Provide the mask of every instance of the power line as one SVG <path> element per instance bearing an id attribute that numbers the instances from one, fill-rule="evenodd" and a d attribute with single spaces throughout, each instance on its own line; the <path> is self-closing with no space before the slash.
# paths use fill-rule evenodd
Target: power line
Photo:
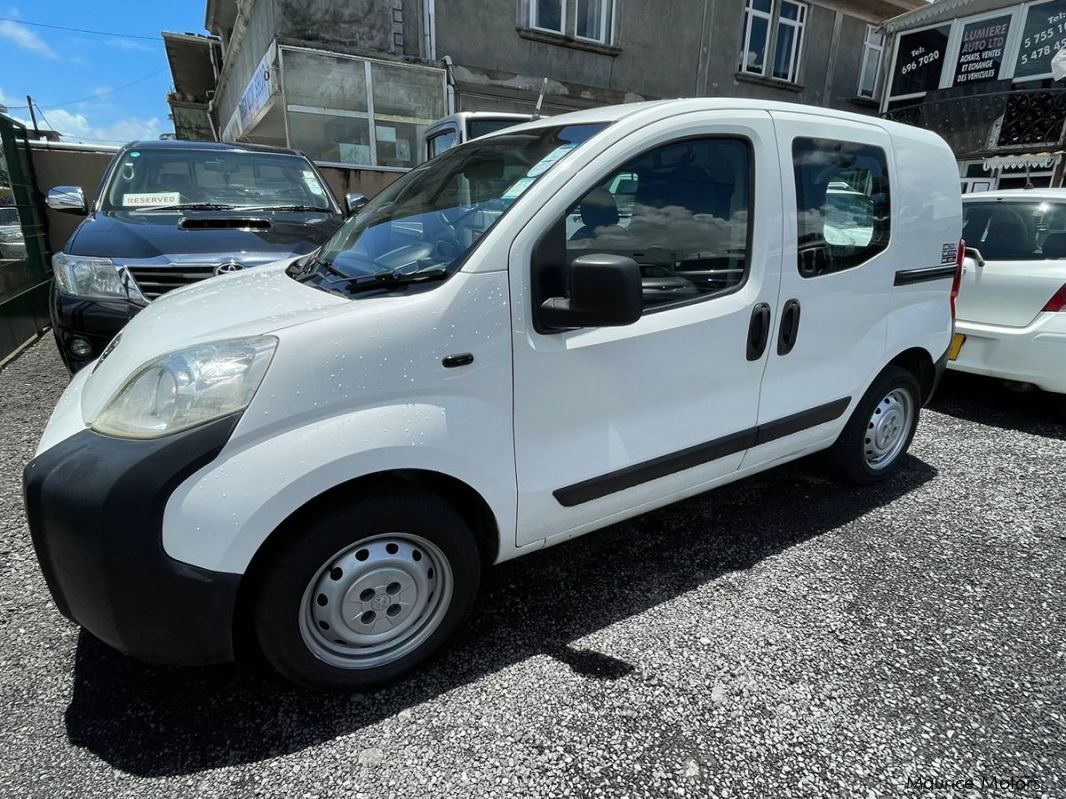
<path id="1" fill-rule="evenodd" d="M 167 70 L 168 67 L 163 67 L 149 74 L 128 83 L 86 97 L 42 106 L 45 108 L 52 109 L 84 102 L 89 101 L 108 96 L 122 90 L 145 81 Z M 35 103 L 35 105 L 38 109 L 42 108 L 41 104 Z M 27 108 L 24 106 L 19 106 L 16 108 Z"/>
<path id="2" fill-rule="evenodd" d="M 92 30 L 69 27 L 26 21 L 18 18 L 0 17 L 0 21 L 16 23 L 17 24 L 72 32 L 121 38 L 149 40 L 157 41 L 162 39 L 159 35 L 153 36 L 118 33 Z"/>

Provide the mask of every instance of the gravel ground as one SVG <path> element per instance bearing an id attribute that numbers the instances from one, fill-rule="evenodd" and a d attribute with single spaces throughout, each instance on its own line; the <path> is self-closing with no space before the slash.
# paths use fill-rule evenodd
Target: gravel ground
<path id="1" fill-rule="evenodd" d="M 696 796 L 701 797 L 1066 796 L 1066 528 L 1066 410 L 1046 396 L 1009 394 L 987 381 L 951 377 L 921 427 L 905 467 L 887 484 L 863 491 L 829 482 L 805 465 L 786 467 L 492 570 L 469 629 L 449 652 L 409 680 L 375 694 L 342 696 L 307 693 L 239 668 L 175 669 L 143 665 L 114 653 L 57 615 L 35 563 L 22 511 L 19 478 L 66 378 L 50 340 L 45 339 L 0 373 L 0 793 L 7 796 L 258 796 L 325 797 Z"/>

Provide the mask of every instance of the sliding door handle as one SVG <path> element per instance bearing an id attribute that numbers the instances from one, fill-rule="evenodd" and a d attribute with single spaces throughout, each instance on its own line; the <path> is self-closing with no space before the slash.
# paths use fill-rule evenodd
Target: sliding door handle
<path id="1" fill-rule="evenodd" d="M 771 328 L 771 310 L 769 305 L 765 303 L 759 303 L 753 309 L 749 326 L 746 357 L 748 361 L 759 360 L 765 351 Z"/>
<path id="2" fill-rule="evenodd" d="M 792 351 L 798 337 L 800 318 L 800 302 L 795 299 L 789 299 L 782 308 L 777 351 L 777 355 L 786 355 Z"/>

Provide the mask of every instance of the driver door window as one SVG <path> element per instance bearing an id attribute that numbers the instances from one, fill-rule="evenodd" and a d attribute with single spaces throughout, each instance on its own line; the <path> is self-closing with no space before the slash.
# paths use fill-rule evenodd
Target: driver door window
<path id="1" fill-rule="evenodd" d="M 644 153 L 610 174 L 569 209 L 565 220 L 567 264 L 582 255 L 608 253 L 631 257 L 640 265 L 645 309 L 649 309 L 714 297 L 736 290 L 745 282 L 749 264 L 753 178 L 751 144 L 742 138 L 712 137 L 675 142 Z"/>

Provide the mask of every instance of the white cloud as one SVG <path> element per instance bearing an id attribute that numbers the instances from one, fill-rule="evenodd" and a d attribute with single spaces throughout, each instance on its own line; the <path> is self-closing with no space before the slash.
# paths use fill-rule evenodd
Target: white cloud
<path id="1" fill-rule="evenodd" d="M 106 45 L 113 48 L 131 51 L 149 52 L 152 53 L 156 52 L 160 49 L 149 45 L 145 42 L 130 39 L 110 38 L 103 41 Z"/>
<path id="2" fill-rule="evenodd" d="M 39 112 L 37 121 L 40 128 L 56 130 L 62 135 L 62 141 L 110 144 L 122 144 L 136 140 L 156 140 L 164 131 L 161 120 L 156 117 L 127 117 L 114 119 L 101 123 L 91 120 L 86 114 L 72 112 L 65 109 L 45 110 L 46 119 Z M 25 111 L 11 115 L 19 122 L 29 128 L 33 125 L 26 117 Z M 6 105 L 10 104 L 0 87 L 0 104 Z"/>
<path id="3" fill-rule="evenodd" d="M 50 59 L 57 60 L 59 56 L 38 34 L 22 24 L 10 21 L 1 21 L 0 26 L 0 37 L 7 40 L 24 49 L 38 54 Z"/>

